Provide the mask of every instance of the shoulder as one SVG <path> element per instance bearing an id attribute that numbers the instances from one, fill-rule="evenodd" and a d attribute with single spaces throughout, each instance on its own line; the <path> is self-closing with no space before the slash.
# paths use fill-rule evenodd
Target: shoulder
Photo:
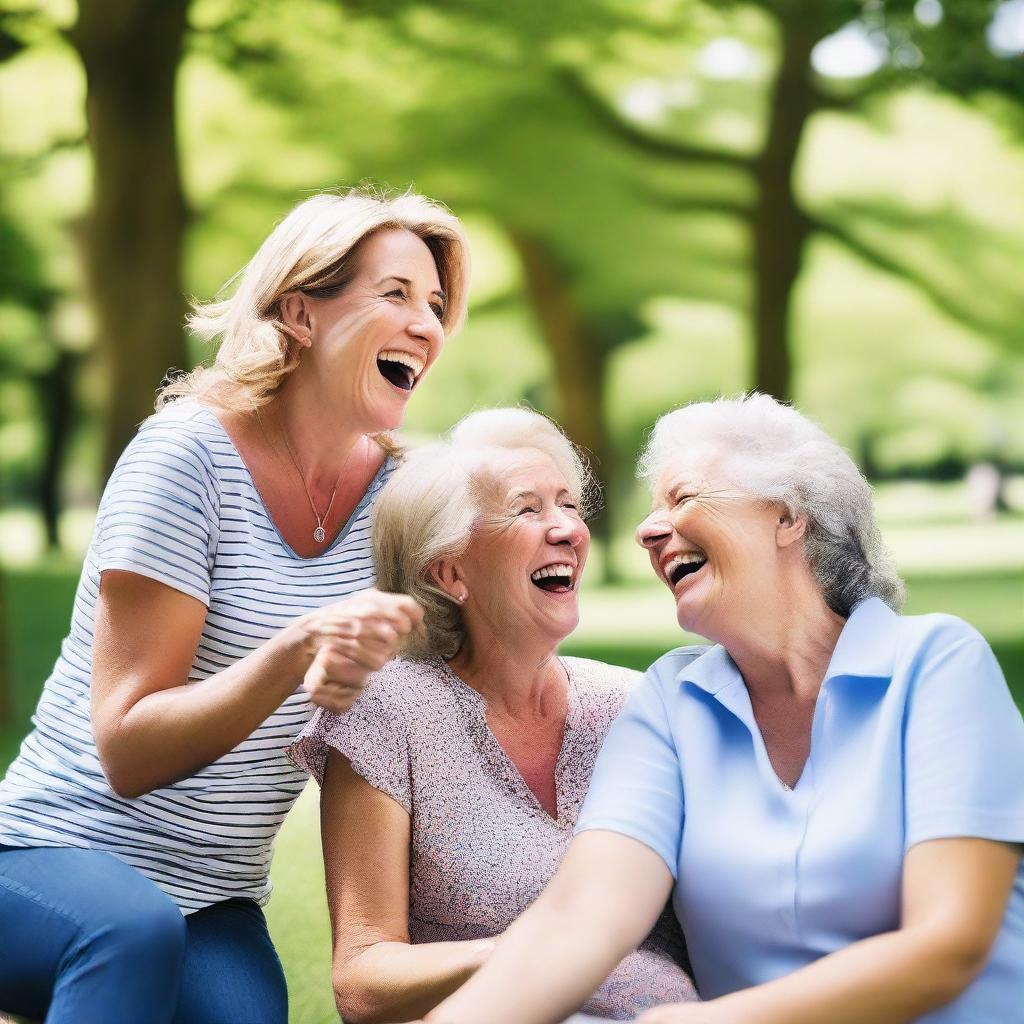
<path id="1" fill-rule="evenodd" d="M 574 657 L 561 657 L 562 661 L 575 685 L 581 703 L 588 718 L 595 715 L 607 726 L 621 711 L 629 695 L 643 678 L 641 673 L 624 667 L 590 659 Z"/>
<path id="2" fill-rule="evenodd" d="M 907 616 L 896 616 L 896 626 L 900 660 L 920 667 L 960 647 L 977 644 L 987 647 L 987 642 L 980 632 L 964 620 L 954 615 L 942 613 L 934 613 L 925 615 Z"/>
<path id="3" fill-rule="evenodd" d="M 223 440 L 223 432 L 212 412 L 194 400 L 184 399 L 167 406 L 144 421 L 118 461 L 115 473 L 133 472 L 147 468 L 166 471 L 206 482 L 212 481 L 216 475 L 216 453 L 218 442 Z"/>
<path id="4" fill-rule="evenodd" d="M 379 715 L 394 721 L 411 721 L 421 716 L 425 705 L 430 704 L 441 686 L 442 672 L 440 664 L 434 661 L 397 657 L 369 677 L 364 691 L 355 706 L 365 714 Z"/>
<path id="5" fill-rule="evenodd" d="M 588 690 L 601 693 L 616 693 L 627 694 L 642 680 L 642 673 L 622 666 L 586 658 L 563 656 L 561 659 L 577 682 Z"/>

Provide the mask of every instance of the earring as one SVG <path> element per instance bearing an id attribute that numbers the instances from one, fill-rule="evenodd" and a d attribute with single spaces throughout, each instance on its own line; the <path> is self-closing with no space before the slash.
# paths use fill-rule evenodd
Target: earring
<path id="1" fill-rule="evenodd" d="M 461 591 L 456 595 L 455 594 L 454 599 L 459 605 L 463 605 L 467 599 L 469 593 Z"/>

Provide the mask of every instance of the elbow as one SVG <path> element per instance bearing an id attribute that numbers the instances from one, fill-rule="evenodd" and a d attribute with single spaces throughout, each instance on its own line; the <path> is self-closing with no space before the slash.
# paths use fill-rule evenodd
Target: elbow
<path id="1" fill-rule="evenodd" d="M 362 982 L 349 971 L 341 967 L 333 972 L 332 980 L 336 1007 L 339 1015 L 346 1024 L 381 1024 L 384 1020 L 383 1007 L 370 990 L 368 986 Z"/>
<path id="2" fill-rule="evenodd" d="M 96 737 L 96 745 L 99 761 L 108 785 L 115 795 L 124 799 L 134 799 L 145 795 L 158 787 L 148 784 L 128 762 L 126 757 L 117 748 L 116 742 L 112 737 L 104 736 L 97 730 Z"/>
<path id="3" fill-rule="evenodd" d="M 953 936 L 940 943 L 935 949 L 928 966 L 928 981 L 934 1007 L 941 1007 L 956 1000 L 981 973 L 986 965 L 991 951 L 992 941 L 969 936 Z"/>
<path id="4" fill-rule="evenodd" d="M 108 784 L 113 793 L 123 799 L 134 799 L 143 796 L 152 791 L 129 773 L 111 764 L 107 759 L 101 758 L 101 765 Z"/>

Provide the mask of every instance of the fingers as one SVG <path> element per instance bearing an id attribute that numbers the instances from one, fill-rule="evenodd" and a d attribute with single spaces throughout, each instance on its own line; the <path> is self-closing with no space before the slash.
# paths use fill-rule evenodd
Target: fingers
<path id="1" fill-rule="evenodd" d="M 423 609 L 414 599 L 406 595 L 384 593 L 374 590 L 368 590 L 352 597 L 325 607 L 311 614 L 318 630 L 328 635 L 341 636 L 358 636 L 369 623 L 383 623 L 388 625 L 400 636 L 404 636 L 420 626 L 423 620 Z"/>
<path id="2" fill-rule="evenodd" d="M 361 693 L 369 675 L 383 667 L 397 652 L 403 637 L 423 625 L 423 608 L 409 596 L 368 590 L 310 613 L 302 618 L 300 627 L 305 638 L 303 644 L 313 658 L 303 678 L 303 685 L 313 703 L 339 713 L 348 710 Z"/>
<path id="3" fill-rule="evenodd" d="M 344 713 L 353 705 L 362 692 L 371 670 L 347 657 L 333 646 L 325 645 L 317 654 L 304 677 L 303 687 L 309 695 L 311 702 L 335 713 Z"/>

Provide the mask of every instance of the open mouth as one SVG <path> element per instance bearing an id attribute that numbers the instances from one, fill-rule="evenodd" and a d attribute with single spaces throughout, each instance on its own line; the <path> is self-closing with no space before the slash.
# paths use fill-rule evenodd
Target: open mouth
<path id="1" fill-rule="evenodd" d="M 699 571 L 707 562 L 707 557 L 702 551 L 694 551 L 675 556 L 666 564 L 664 570 L 666 578 L 673 590 L 682 579 Z"/>
<path id="2" fill-rule="evenodd" d="M 397 388 L 406 391 L 412 390 L 425 365 L 425 360 L 422 356 L 396 350 L 384 350 L 378 354 L 376 361 L 378 369 L 384 378 Z"/>
<path id="3" fill-rule="evenodd" d="M 575 573 L 575 568 L 571 565 L 563 563 L 554 563 L 537 570 L 531 574 L 531 581 L 533 585 L 548 593 L 568 593 L 574 589 Z"/>

